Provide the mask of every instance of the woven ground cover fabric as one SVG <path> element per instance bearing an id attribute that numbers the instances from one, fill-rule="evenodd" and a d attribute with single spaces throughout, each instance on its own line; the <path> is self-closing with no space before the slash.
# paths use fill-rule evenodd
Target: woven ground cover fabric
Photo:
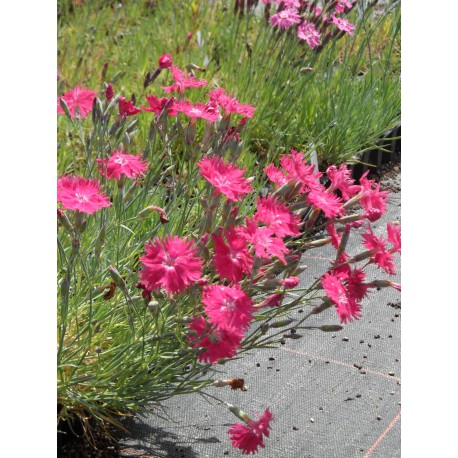
<path id="1" fill-rule="evenodd" d="M 296 340 L 289 340 L 277 350 L 262 350 L 226 365 L 220 378 L 244 378 L 249 391 L 232 391 L 228 388 L 208 388 L 209 392 L 243 409 L 253 416 L 254 412 L 262 413 L 268 406 L 274 416 L 270 438 L 265 440 L 266 449 L 259 449 L 258 456 L 273 458 L 396 458 L 401 456 L 400 426 L 401 406 L 401 293 L 391 288 L 384 288 L 363 301 L 362 318 L 344 326 L 344 330 L 336 333 L 324 333 L 320 331 L 301 331 L 303 338 Z M 230 424 L 238 420 L 222 405 L 211 405 L 199 396 L 186 395 L 176 397 L 164 403 L 174 423 L 159 418 L 153 414 L 127 420 L 125 425 L 132 435 L 123 435 L 121 439 L 122 456 L 140 456 L 180 458 L 207 458 L 230 456 L 241 457 L 241 451 L 232 447 L 227 434 Z M 308 267 L 301 276 L 301 286 L 307 285 L 325 272 L 336 253 L 332 246 L 321 249 L 307 252 L 302 260 Z M 386 222 L 401 221 L 401 192 L 390 194 L 388 213 L 372 225 L 375 235 L 386 234 Z M 307 320 L 306 325 L 339 324 L 336 311 L 332 308 Z M 346 250 L 351 256 L 361 250 L 361 237 L 353 235 Z M 386 273 L 371 265 L 366 271 L 369 281 L 378 278 L 387 278 Z M 397 274 L 389 279 L 400 283 L 400 256 L 396 255 Z M 291 313 L 291 318 L 301 318 L 301 311 Z"/>

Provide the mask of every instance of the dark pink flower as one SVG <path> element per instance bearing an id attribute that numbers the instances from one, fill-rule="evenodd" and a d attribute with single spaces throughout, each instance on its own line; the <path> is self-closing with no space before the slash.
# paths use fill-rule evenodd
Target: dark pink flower
<path id="1" fill-rule="evenodd" d="M 300 281 L 299 277 L 295 276 L 291 276 L 281 280 L 282 285 L 287 289 L 295 288 L 299 283 Z"/>
<path id="2" fill-rule="evenodd" d="M 181 292 L 192 283 L 200 279 L 202 274 L 202 262 L 197 253 L 197 248 L 193 247 L 193 242 L 174 236 L 169 235 L 164 238 L 156 238 L 149 243 L 145 244 L 145 249 L 146 253 L 139 258 L 144 268 L 139 273 L 140 281 L 150 290 L 156 290 L 163 286 L 165 290 L 169 295 Z"/>
<path id="3" fill-rule="evenodd" d="M 322 285 L 327 295 L 336 307 L 339 316 L 342 323 L 345 323 L 354 319 L 358 319 L 361 315 L 360 310 L 360 304 L 357 303 L 354 297 L 351 297 L 342 282 L 343 282 L 342 278 L 328 273 L 325 273 L 321 280 Z"/>
<path id="4" fill-rule="evenodd" d="M 144 174 L 148 168 L 146 161 L 141 160 L 139 155 L 124 154 L 122 150 L 112 151 L 112 155 L 107 159 L 97 159 L 100 173 L 110 179 L 118 180 L 123 176 L 130 178 L 136 178 Z"/>
<path id="5" fill-rule="evenodd" d="M 140 108 L 145 111 L 154 112 L 159 116 L 166 106 L 168 106 L 168 116 L 177 116 L 178 113 L 175 107 L 175 103 L 173 99 L 165 97 L 161 98 L 157 98 L 156 96 L 152 95 L 144 95 L 150 107 L 141 106 Z"/>
<path id="6" fill-rule="evenodd" d="M 269 295 L 265 300 L 258 304 L 257 304 L 256 308 L 260 308 L 269 306 L 272 307 L 276 307 L 280 305 L 284 297 L 284 294 L 280 293 L 276 293 Z"/>
<path id="7" fill-rule="evenodd" d="M 172 65 L 170 68 L 175 84 L 161 88 L 167 93 L 178 92 L 182 94 L 184 93 L 185 89 L 190 88 L 202 87 L 207 85 L 209 83 L 205 80 L 196 80 L 193 76 L 189 75 L 186 76 L 182 70 L 177 67 Z"/>
<path id="8" fill-rule="evenodd" d="M 249 454 L 257 452 L 259 446 L 263 449 L 265 446 L 263 440 L 263 436 L 269 437 L 271 427 L 270 422 L 272 421 L 273 417 L 268 408 L 266 409 L 263 415 L 256 414 L 258 417 L 258 422 L 246 417 L 246 425 L 239 423 L 235 423 L 228 431 L 228 433 L 231 437 L 233 447 L 241 449 L 243 454 Z"/>
<path id="9" fill-rule="evenodd" d="M 314 24 L 305 20 L 302 24 L 298 26 L 297 34 L 298 38 L 307 42 L 308 46 L 312 49 L 320 45 L 321 41 L 321 37 L 319 32 L 315 28 Z"/>
<path id="10" fill-rule="evenodd" d="M 107 102 L 110 102 L 114 95 L 114 92 L 112 83 L 108 83 L 108 84 L 105 91 L 105 95 Z"/>
<path id="11" fill-rule="evenodd" d="M 256 109 L 252 105 L 248 104 L 243 104 L 238 101 L 235 97 L 231 97 L 231 95 L 226 93 L 224 89 L 220 88 L 209 93 L 210 99 L 216 101 L 224 110 L 226 115 L 233 113 L 240 114 L 248 118 L 252 118 Z"/>
<path id="12" fill-rule="evenodd" d="M 91 214 L 100 209 L 111 205 L 108 197 L 101 190 L 99 182 L 93 179 L 87 179 L 77 176 L 64 176 L 57 180 L 57 201 L 62 203 L 63 207 L 70 210 L 77 210 L 84 213 Z"/>
<path id="13" fill-rule="evenodd" d="M 205 105 L 201 103 L 193 104 L 187 100 L 182 100 L 177 102 L 174 106 L 175 110 L 182 112 L 189 117 L 193 118 L 197 118 L 204 119 L 211 122 L 215 122 L 219 118 L 220 114 L 218 109 L 212 105 Z"/>
<path id="14" fill-rule="evenodd" d="M 281 30 L 290 28 L 293 25 L 300 22 L 301 18 L 297 10 L 293 8 L 287 8 L 271 16 L 269 20 L 273 27 L 278 25 Z"/>
<path id="15" fill-rule="evenodd" d="M 255 221 L 264 223 L 279 237 L 299 235 L 300 233 L 298 227 L 300 222 L 299 218 L 291 213 L 287 206 L 277 201 L 277 199 L 267 196 L 267 197 L 258 199 L 257 204 L 257 211 L 254 217 Z"/>
<path id="16" fill-rule="evenodd" d="M 351 171 L 347 168 L 346 164 L 342 164 L 339 168 L 333 165 L 329 166 L 325 173 L 331 182 L 331 187 L 330 185 L 331 192 L 338 189 L 342 192 L 342 197 L 345 201 L 348 200 L 359 191 L 359 187 L 354 185 L 354 181 L 351 177 Z"/>
<path id="17" fill-rule="evenodd" d="M 355 28 L 356 27 L 347 20 L 348 19 L 340 18 L 336 17 L 335 14 L 332 14 L 331 19 L 331 23 L 336 25 L 338 29 L 347 32 L 351 35 L 353 35 L 353 32 Z"/>
<path id="18" fill-rule="evenodd" d="M 214 234 L 212 236 L 214 243 L 214 255 L 213 262 L 220 277 L 236 283 L 242 279 L 244 274 L 251 274 L 253 261 L 246 245 L 246 239 L 231 227 L 224 232 L 227 244 L 223 241 L 223 236 Z"/>
<path id="19" fill-rule="evenodd" d="M 163 54 L 165 55 L 160 56 L 158 63 L 159 68 L 162 70 L 171 67 L 173 62 L 172 61 L 172 56 L 168 54 Z"/>
<path id="20" fill-rule="evenodd" d="M 287 176 L 278 168 L 273 164 L 269 164 L 265 169 L 264 167 L 264 171 L 271 182 L 278 184 L 277 185 L 280 187 L 289 182 L 289 180 Z"/>
<path id="21" fill-rule="evenodd" d="M 131 116 L 132 116 L 141 112 L 140 108 L 138 108 L 134 106 L 132 100 L 126 101 L 125 97 L 121 97 L 118 102 L 119 106 L 119 113 L 121 117 L 125 118 Z"/>
<path id="22" fill-rule="evenodd" d="M 368 228 L 369 232 L 361 234 L 364 240 L 364 246 L 369 250 L 373 252 L 371 258 L 371 262 L 376 263 L 378 267 L 384 269 L 388 274 L 395 275 L 395 266 L 393 262 L 393 254 L 387 249 L 386 244 L 386 240 L 378 237 L 373 233 L 372 229 L 369 225 Z"/>
<path id="23" fill-rule="evenodd" d="M 322 172 L 314 172 L 314 165 L 306 165 L 303 153 L 290 149 L 290 155 L 282 155 L 280 162 L 281 165 L 286 172 L 286 175 L 289 181 L 298 181 L 302 183 L 301 193 L 307 193 L 314 189 L 322 189 L 318 179 L 322 176 Z"/>
<path id="24" fill-rule="evenodd" d="M 235 286 L 213 285 L 204 287 L 202 301 L 205 306 L 205 314 L 209 317 L 209 321 L 215 325 L 219 329 L 234 330 L 238 332 L 242 332 L 246 330 L 253 317 L 252 314 L 253 310 L 251 298 L 239 287 Z"/>
<path id="25" fill-rule="evenodd" d="M 198 360 L 202 362 L 208 362 L 213 365 L 223 358 L 231 358 L 236 355 L 237 351 L 240 347 L 243 336 L 243 332 L 232 329 L 220 329 L 207 322 L 203 316 L 198 316 L 189 324 L 189 328 L 197 333 L 197 336 L 191 334 L 188 338 L 188 342 L 195 348 L 201 348 L 206 347 L 205 351 L 197 356 Z"/>
<path id="26" fill-rule="evenodd" d="M 97 91 L 92 91 L 83 87 L 79 87 L 78 84 L 76 87 L 62 96 L 57 99 L 57 114 L 66 114 L 60 105 L 60 99 L 63 99 L 66 103 L 69 109 L 72 118 L 75 118 L 78 112 L 80 117 L 85 118 L 87 117 L 88 113 L 92 111 L 92 106 L 94 98 L 97 94 Z"/>
<path id="27" fill-rule="evenodd" d="M 223 194 L 230 200 L 236 202 L 241 200 L 241 197 L 251 192 L 252 188 L 249 184 L 249 180 L 243 177 L 245 171 L 244 169 L 240 169 L 234 165 L 225 163 L 222 158 L 221 158 L 215 156 L 210 158 L 206 157 L 200 161 L 197 165 L 200 170 L 200 174 L 215 187 L 214 195 L 219 194 Z"/>
<path id="28" fill-rule="evenodd" d="M 331 237 L 331 242 L 334 248 L 337 250 L 341 242 L 342 237 L 337 231 L 334 225 L 332 224 L 326 226 L 326 228 Z"/>
<path id="29" fill-rule="evenodd" d="M 367 179 L 368 171 L 360 178 L 362 196 L 360 202 L 365 211 L 364 215 L 369 221 L 373 222 L 379 219 L 386 211 L 389 192 L 387 191 L 380 191 L 380 183 L 377 183 L 375 189 L 372 188 L 376 181 Z"/>
<path id="30" fill-rule="evenodd" d="M 343 214 L 344 210 L 342 206 L 341 199 L 337 196 L 331 193 L 327 193 L 324 187 L 320 185 L 321 189 L 318 188 L 313 190 L 309 193 L 307 197 L 307 201 L 312 204 L 316 208 L 322 210 L 327 218 L 338 216 Z"/>
<path id="31" fill-rule="evenodd" d="M 367 296 L 368 285 L 364 282 L 366 276 L 362 269 L 356 268 L 350 270 L 346 278 L 347 285 L 348 295 L 356 301 L 359 302 Z"/>
<path id="32" fill-rule="evenodd" d="M 397 252 L 401 253 L 401 229 L 400 225 L 391 223 L 387 223 L 387 235 L 388 233 L 387 239 L 392 245 L 393 247 L 391 251 Z"/>

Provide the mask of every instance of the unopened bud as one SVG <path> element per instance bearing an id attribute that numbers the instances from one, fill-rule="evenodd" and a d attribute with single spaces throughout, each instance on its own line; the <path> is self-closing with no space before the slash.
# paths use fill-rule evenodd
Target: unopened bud
<path id="1" fill-rule="evenodd" d="M 156 211 L 159 215 L 160 220 L 162 224 L 166 224 L 169 220 L 166 211 L 160 207 L 156 206 L 149 206 L 139 212 L 138 216 L 139 218 L 143 218 L 147 216 L 150 212 Z"/>
<path id="2" fill-rule="evenodd" d="M 114 92 L 112 83 L 105 83 L 105 96 L 108 103 L 112 100 L 114 96 Z"/>
<path id="3" fill-rule="evenodd" d="M 124 280 L 114 266 L 110 265 L 108 270 L 109 270 L 110 275 L 115 283 L 122 291 L 126 291 L 126 285 Z"/>
<path id="4" fill-rule="evenodd" d="M 150 301 L 147 306 L 150 311 L 155 318 L 158 315 L 159 311 L 159 303 L 156 301 Z"/>
<path id="5" fill-rule="evenodd" d="M 343 326 L 339 325 L 322 325 L 322 326 L 318 328 L 320 330 L 324 332 L 334 332 L 341 331 L 343 328 Z"/>
<path id="6" fill-rule="evenodd" d="M 312 310 L 312 314 L 318 314 L 326 310 L 332 306 L 332 304 L 331 300 L 327 299 L 325 299 L 322 304 L 321 304 L 317 306 Z"/>
<path id="7" fill-rule="evenodd" d="M 274 322 L 270 323 L 270 328 L 279 328 L 283 327 L 288 326 L 294 322 L 296 320 L 292 319 L 284 319 Z"/>
<path id="8" fill-rule="evenodd" d="M 168 54 L 164 54 L 159 58 L 158 65 L 161 70 L 168 68 L 169 68 L 172 66 L 173 62 L 172 56 Z"/>
<path id="9" fill-rule="evenodd" d="M 288 201 L 293 199 L 299 193 L 302 186 L 302 183 L 298 181 L 291 181 L 278 188 L 272 195 L 272 197 L 276 197 L 283 196 Z"/>
<path id="10" fill-rule="evenodd" d="M 295 333 L 290 333 L 292 334 L 285 334 L 284 333 L 283 338 L 293 339 L 291 340 L 296 340 L 302 338 L 303 336 L 299 334 Z"/>
<path id="11" fill-rule="evenodd" d="M 247 413 L 236 407 L 230 404 L 227 404 L 227 406 L 231 412 L 241 420 L 245 422 L 250 419 L 250 418 Z"/>
<path id="12" fill-rule="evenodd" d="M 64 212 L 59 209 L 57 211 L 58 220 L 59 222 L 67 231 L 72 232 L 73 232 L 73 228 L 67 216 Z"/>

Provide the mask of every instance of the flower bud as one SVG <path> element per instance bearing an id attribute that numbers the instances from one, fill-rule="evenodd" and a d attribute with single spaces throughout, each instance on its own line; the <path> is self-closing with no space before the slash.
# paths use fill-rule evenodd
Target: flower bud
<path id="1" fill-rule="evenodd" d="M 293 288 L 297 286 L 299 283 L 299 278 L 295 276 L 290 276 L 283 280 L 281 280 L 282 285 L 287 289 Z"/>
<path id="2" fill-rule="evenodd" d="M 108 103 L 113 99 L 114 95 L 113 87 L 112 83 L 105 83 L 105 96 Z"/>
<path id="3" fill-rule="evenodd" d="M 298 181 L 291 181 L 278 188 L 272 195 L 272 197 L 276 197 L 283 196 L 287 202 L 288 201 L 289 201 L 296 197 L 300 190 L 303 184 Z"/>
<path id="4" fill-rule="evenodd" d="M 318 314 L 331 307 L 332 305 L 332 304 L 331 300 L 327 299 L 325 299 L 321 304 L 317 306 L 312 310 L 312 314 Z"/>
<path id="5" fill-rule="evenodd" d="M 159 303 L 156 301 L 150 301 L 147 306 L 153 316 L 155 317 L 158 315 L 160 308 Z"/>
<path id="6" fill-rule="evenodd" d="M 60 105 L 62 108 L 66 116 L 70 119 L 72 119 L 72 117 L 67 104 L 65 100 L 61 97 L 59 100 Z"/>
<path id="7" fill-rule="evenodd" d="M 117 286 L 124 292 L 126 291 L 126 285 L 124 280 L 114 266 L 110 265 L 108 270 L 109 270 L 110 275 Z"/>
<path id="8" fill-rule="evenodd" d="M 149 206 L 139 212 L 138 216 L 139 218 L 143 218 L 147 216 L 150 212 L 156 211 L 159 215 L 160 221 L 162 224 L 166 224 L 169 220 L 166 211 L 160 207 L 156 206 Z"/>
<path id="9" fill-rule="evenodd" d="M 322 325 L 322 326 L 318 328 L 320 330 L 324 332 L 334 332 L 341 331 L 343 328 L 343 326 L 339 325 Z"/>
<path id="10" fill-rule="evenodd" d="M 68 231 L 71 233 L 73 232 L 73 228 L 67 216 L 64 212 L 59 209 L 57 209 L 57 214 L 59 223 Z"/>
<path id="11" fill-rule="evenodd" d="M 171 67 L 173 63 L 172 58 L 172 56 L 168 54 L 164 54 L 159 58 L 158 65 L 160 70 L 166 69 Z"/>
<path id="12" fill-rule="evenodd" d="M 241 420 L 245 422 L 246 422 L 251 419 L 250 418 L 247 413 L 236 407 L 230 404 L 227 404 L 227 406 L 231 412 Z"/>
<path id="13" fill-rule="evenodd" d="M 288 326 L 294 322 L 296 320 L 292 319 L 285 319 L 270 323 L 269 327 L 272 328 L 279 328 L 283 327 Z"/>
<path id="14" fill-rule="evenodd" d="M 287 338 L 289 339 L 296 340 L 302 338 L 303 336 L 299 334 L 295 333 L 290 333 L 292 334 L 283 334 L 283 338 Z"/>

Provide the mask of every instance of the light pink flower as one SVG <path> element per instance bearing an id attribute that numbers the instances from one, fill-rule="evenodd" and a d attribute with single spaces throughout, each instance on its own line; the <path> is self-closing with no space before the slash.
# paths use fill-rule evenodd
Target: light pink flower
<path id="1" fill-rule="evenodd" d="M 100 209 L 111 205 L 108 197 L 101 190 L 99 182 L 93 179 L 87 179 L 77 176 L 64 176 L 57 180 L 57 201 L 62 203 L 63 207 L 69 210 L 77 210 L 84 213 L 91 214 Z"/>
<path id="2" fill-rule="evenodd" d="M 300 8 L 301 6 L 301 2 L 297 0 L 283 0 L 285 6 L 291 8 Z M 278 1 L 277 3 L 279 3 Z"/>
<path id="3" fill-rule="evenodd" d="M 263 415 L 255 414 L 259 417 L 257 422 L 249 418 L 245 419 L 247 426 L 240 423 L 235 423 L 228 431 L 228 433 L 231 437 L 233 447 L 241 449 L 243 454 L 249 454 L 257 452 L 259 446 L 263 449 L 265 446 L 263 440 L 263 436 L 269 437 L 270 434 L 269 429 L 271 429 L 270 422 L 272 421 L 273 417 L 268 408 L 266 409 Z"/>
<path id="4" fill-rule="evenodd" d="M 161 88 L 167 93 L 178 92 L 182 94 L 184 93 L 185 89 L 190 88 L 202 87 L 207 85 L 209 83 L 205 80 L 197 80 L 191 75 L 185 75 L 185 73 L 177 67 L 172 65 L 170 68 L 175 84 Z"/>
<path id="5" fill-rule="evenodd" d="M 344 12 L 345 8 L 345 6 L 343 4 L 339 3 L 335 6 L 335 12 L 339 14 Z"/>
<path id="6" fill-rule="evenodd" d="M 168 235 L 166 238 L 156 238 L 149 243 L 145 244 L 145 254 L 140 257 L 143 268 L 139 273 L 140 281 L 150 290 L 156 290 L 163 287 L 169 295 L 181 292 L 192 283 L 200 279 L 202 274 L 202 262 L 197 253 L 197 248 L 193 247 L 193 242 L 186 239 L 182 239 L 177 236 Z"/>
<path id="7" fill-rule="evenodd" d="M 175 103 L 173 98 L 166 98 L 168 97 L 158 98 L 153 95 L 144 95 L 147 100 L 149 107 L 142 106 L 140 107 L 142 110 L 156 113 L 159 116 L 166 106 L 168 106 L 168 116 L 177 116 L 178 113 L 175 107 Z"/>
<path id="8" fill-rule="evenodd" d="M 253 310 L 251 298 L 239 287 L 235 286 L 213 285 L 204 287 L 202 301 L 205 306 L 204 310 L 210 321 L 219 329 L 234 330 L 238 332 L 242 332 L 246 330 L 253 317 L 252 314 Z"/>
<path id="9" fill-rule="evenodd" d="M 252 269 L 253 260 L 246 245 L 246 239 L 239 234 L 236 230 L 230 228 L 224 232 L 227 244 L 224 241 L 222 235 L 213 234 L 212 236 L 214 243 L 214 255 L 213 262 L 220 277 L 236 283 L 242 279 L 244 274 L 250 274 Z"/>
<path id="10" fill-rule="evenodd" d="M 322 189 L 315 189 L 310 192 L 307 197 L 307 201 L 312 204 L 316 208 L 322 210 L 327 218 L 338 216 L 343 214 L 344 210 L 342 206 L 341 199 L 337 196 L 331 193 L 326 193 L 325 188 L 320 185 Z"/>
<path id="11" fill-rule="evenodd" d="M 168 54 L 163 54 L 165 55 L 160 56 L 158 63 L 159 68 L 162 70 L 171 67 L 173 62 L 172 61 L 172 56 Z"/>
<path id="12" fill-rule="evenodd" d="M 354 319 L 358 319 L 361 315 L 360 310 L 360 306 L 353 297 L 349 295 L 347 290 L 344 286 L 340 277 L 327 273 L 325 273 L 321 280 L 322 285 L 327 295 L 336 307 L 339 316 L 342 323 L 345 323 Z"/>
<path id="13" fill-rule="evenodd" d="M 243 336 L 243 332 L 232 329 L 219 329 L 207 322 L 203 316 L 198 316 L 189 324 L 189 328 L 197 333 L 197 336 L 191 334 L 188 338 L 188 342 L 195 348 L 201 348 L 206 347 L 205 351 L 197 355 L 199 362 L 208 362 L 213 365 L 223 358 L 231 358 L 236 355 L 237 351 L 240 347 Z"/>
<path id="14" fill-rule="evenodd" d="M 305 20 L 298 28 L 297 33 L 298 38 L 307 42 L 308 46 L 312 49 L 320 45 L 321 41 L 321 37 L 319 32 L 315 28 L 314 24 Z"/>
<path id="15" fill-rule="evenodd" d="M 216 188 L 213 194 L 223 194 L 230 200 L 236 202 L 241 200 L 240 198 L 252 191 L 252 187 L 249 184 L 249 180 L 243 177 L 245 171 L 244 169 L 240 169 L 234 165 L 225 163 L 222 158 L 221 158 L 215 156 L 210 158 L 206 157 L 200 161 L 197 165 L 200 170 L 200 174 Z"/>
<path id="16" fill-rule="evenodd" d="M 395 275 L 395 266 L 393 260 L 393 254 L 387 249 L 386 244 L 386 240 L 378 237 L 373 233 L 372 229 L 369 225 L 368 228 L 369 232 L 361 234 L 364 240 L 364 246 L 369 250 L 373 251 L 371 258 L 371 262 L 376 263 L 378 267 L 384 269 L 388 274 Z"/>
<path id="17" fill-rule="evenodd" d="M 231 97 L 231 94 L 226 94 L 224 89 L 220 88 L 209 93 L 210 99 L 216 101 L 224 110 L 226 115 L 233 113 L 240 114 L 248 118 L 252 118 L 254 115 L 255 109 L 252 105 L 248 104 L 243 104 L 238 101 L 235 97 Z"/>
<path id="18" fill-rule="evenodd" d="M 136 178 L 144 174 L 148 168 L 146 161 L 141 160 L 140 155 L 136 155 L 124 154 L 121 149 L 113 151 L 111 156 L 107 159 L 97 159 L 100 173 L 110 179 L 118 180 L 123 176 L 130 178 Z"/>
<path id="19" fill-rule="evenodd" d="M 351 35 L 353 35 L 353 32 L 355 28 L 355 25 L 351 24 L 347 19 L 343 18 L 339 18 L 334 15 L 336 14 L 332 14 L 331 19 L 331 23 L 336 25 L 338 29 L 347 32 Z"/>
<path id="20" fill-rule="evenodd" d="M 292 25 L 300 22 L 300 16 L 297 10 L 293 8 L 287 8 L 271 16 L 269 21 L 274 27 L 278 25 L 282 30 L 290 28 Z"/>
<path id="21" fill-rule="evenodd" d="M 125 97 L 121 97 L 118 102 L 119 108 L 119 113 L 121 117 L 126 118 L 130 116 L 132 116 L 141 112 L 140 108 L 138 108 L 134 106 L 132 101 L 130 100 L 126 101 Z"/>
<path id="22" fill-rule="evenodd" d="M 92 91 L 83 87 L 79 87 L 78 85 L 73 89 L 57 99 L 57 113 L 60 114 L 65 114 L 65 113 L 60 105 L 60 99 L 63 99 L 66 103 L 69 109 L 72 118 L 74 119 L 78 112 L 81 118 L 87 118 L 88 113 L 92 111 L 92 106 L 94 98 L 97 94 L 97 91 Z"/>
<path id="23" fill-rule="evenodd" d="M 254 217 L 254 221 L 266 223 L 271 230 L 279 237 L 284 237 L 288 235 L 292 236 L 300 234 L 298 227 L 300 222 L 299 218 L 291 213 L 287 206 L 277 201 L 277 199 L 267 196 L 268 197 L 258 199 L 257 204 L 257 211 Z"/>
<path id="24" fill-rule="evenodd" d="M 204 119 L 211 122 L 215 122 L 219 118 L 220 114 L 217 108 L 212 105 L 205 105 L 201 103 L 198 103 L 194 105 L 188 100 L 182 100 L 177 102 L 174 106 L 175 110 L 182 112 L 186 115 L 192 118 L 197 118 Z"/>

